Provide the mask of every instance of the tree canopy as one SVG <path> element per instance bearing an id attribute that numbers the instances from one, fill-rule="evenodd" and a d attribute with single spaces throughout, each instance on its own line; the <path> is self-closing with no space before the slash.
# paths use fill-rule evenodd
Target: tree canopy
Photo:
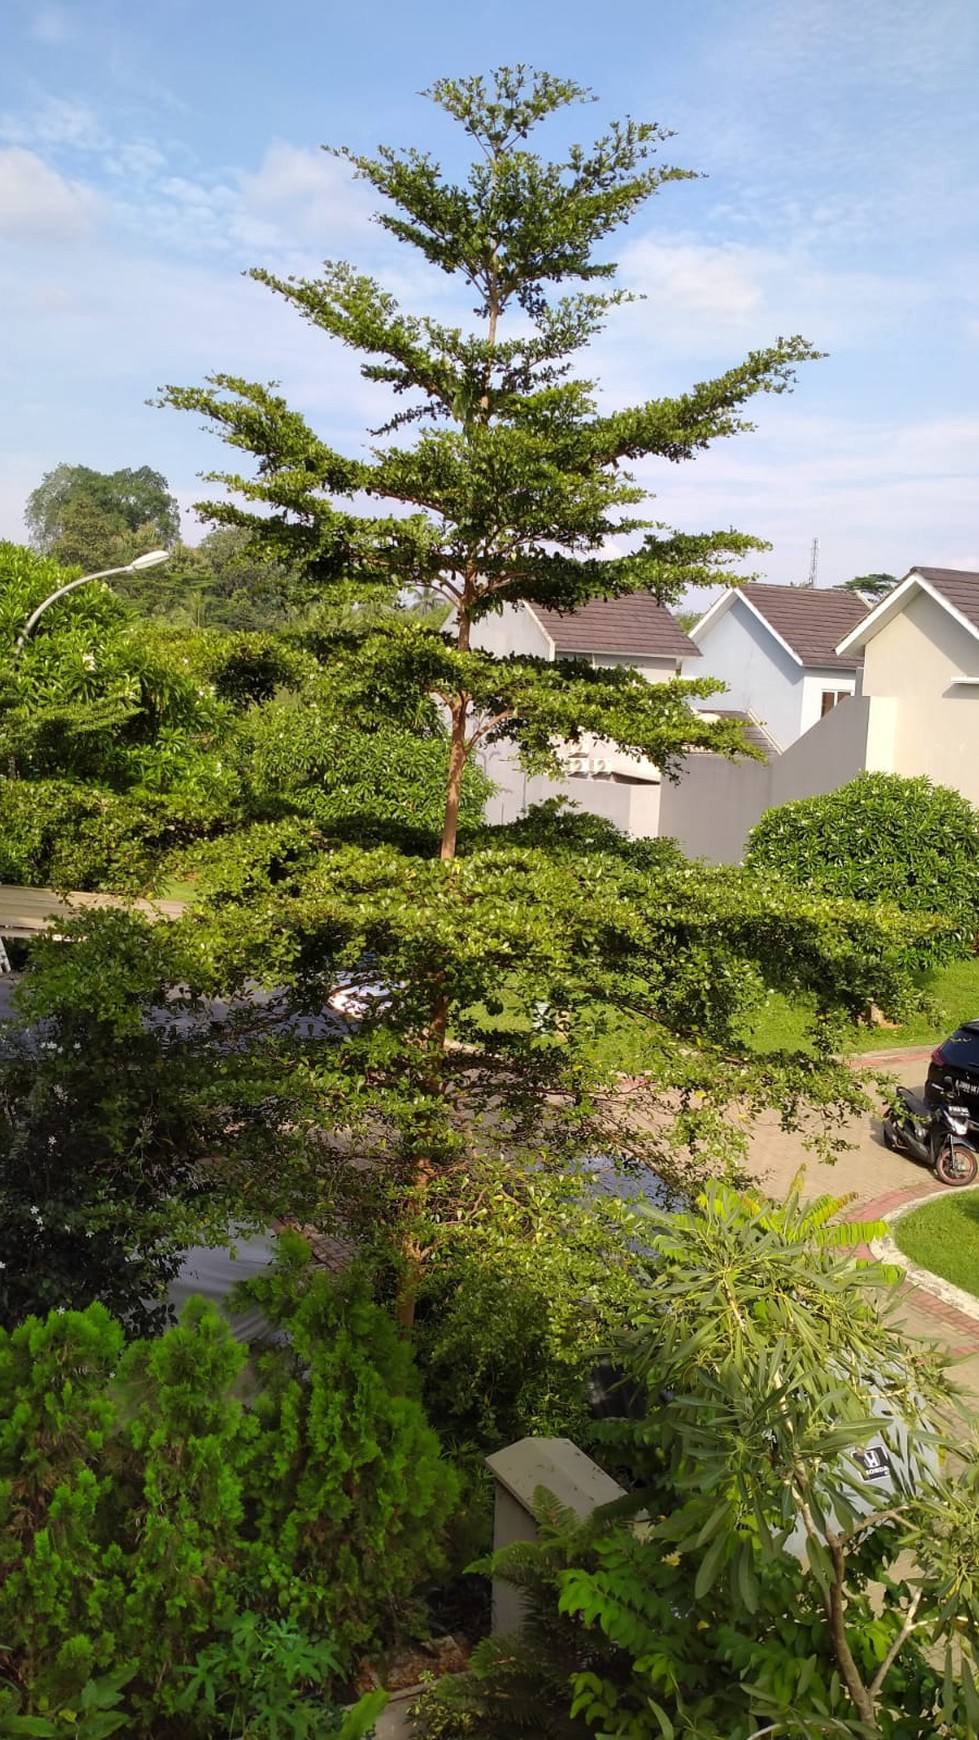
<path id="1" fill-rule="evenodd" d="M 427 95 L 461 127 L 474 154 L 466 181 L 457 185 L 426 154 L 383 147 L 376 156 L 339 152 L 385 201 L 377 221 L 396 239 L 475 297 L 476 324 L 450 325 L 405 311 L 381 284 L 345 262 L 328 262 L 317 280 L 285 280 L 259 268 L 251 274 L 327 335 L 363 354 L 362 374 L 386 392 L 368 458 L 348 456 L 328 446 L 273 388 L 217 373 L 202 387 L 167 387 L 162 403 L 203 414 L 228 444 L 258 461 L 254 477 L 215 472 L 231 498 L 198 504 L 205 518 L 247 528 L 266 551 L 301 567 L 322 592 L 343 589 L 366 595 L 423 587 L 451 604 L 454 624 L 447 633 L 373 640 L 371 656 L 393 660 L 405 681 L 437 698 L 450 719 L 451 750 L 442 850 L 450 858 L 455 848 L 462 772 L 477 742 L 510 740 L 529 763 L 556 765 L 553 744 L 589 730 L 669 766 L 690 746 L 744 752 L 743 737 L 730 723 L 707 722 L 684 703 L 710 686 L 642 683 L 620 670 L 542 669 L 540 660 L 489 660 L 472 646 L 473 627 L 487 614 L 523 600 L 571 611 L 591 599 L 648 589 L 667 603 L 691 585 L 717 583 L 759 540 L 734 531 L 676 534 L 641 514 L 646 492 L 627 468 L 646 456 L 676 463 L 750 427 L 744 408 L 757 393 L 786 391 L 797 364 L 815 354 L 802 338 L 781 339 L 685 394 L 614 411 L 600 408 L 594 383 L 573 373 L 574 360 L 627 295 L 613 286 L 614 264 L 598 250 L 660 187 L 689 173 L 654 159 L 670 135 L 653 122 L 616 122 L 591 146 L 574 145 L 552 162 L 528 150 L 527 139 L 547 119 L 590 98 L 576 83 L 518 66 L 468 80 L 437 80 Z M 358 495 L 382 504 L 381 517 L 356 510 Z"/>
<path id="2" fill-rule="evenodd" d="M 171 546 L 180 534 L 180 510 L 164 476 L 150 467 L 124 468 L 112 473 L 99 472 L 87 466 L 62 463 L 46 474 L 28 498 L 24 516 L 35 548 L 65 565 L 75 564 L 90 571 L 122 565 L 152 546 Z"/>
<path id="3" fill-rule="evenodd" d="M 874 605 L 887 595 L 897 583 L 897 576 L 883 572 L 856 576 L 841 584 L 835 589 L 855 592 Z"/>

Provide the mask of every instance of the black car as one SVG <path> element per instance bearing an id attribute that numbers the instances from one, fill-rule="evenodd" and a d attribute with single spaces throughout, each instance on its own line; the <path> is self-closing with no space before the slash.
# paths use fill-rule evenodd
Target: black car
<path id="1" fill-rule="evenodd" d="M 932 1052 L 925 1090 L 926 1100 L 933 1105 L 940 1099 L 966 1106 L 972 1122 L 979 1124 L 979 1020 L 963 1023 L 952 1035 Z"/>

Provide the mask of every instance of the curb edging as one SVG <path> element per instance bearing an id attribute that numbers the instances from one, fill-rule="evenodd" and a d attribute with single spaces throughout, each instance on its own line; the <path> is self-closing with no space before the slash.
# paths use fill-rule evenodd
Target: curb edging
<path id="1" fill-rule="evenodd" d="M 972 1321 L 979 1324 L 979 1298 L 911 1262 L 898 1247 L 890 1234 L 870 1242 L 870 1250 L 876 1260 L 900 1268 L 913 1287 L 938 1299 Z M 890 1226 L 908 1213 L 936 1199 L 936 1192 L 933 1190 L 920 1196 L 916 1196 L 890 1209 L 884 1217 Z M 979 1182 L 965 1187 L 962 1194 L 979 1192 Z"/>

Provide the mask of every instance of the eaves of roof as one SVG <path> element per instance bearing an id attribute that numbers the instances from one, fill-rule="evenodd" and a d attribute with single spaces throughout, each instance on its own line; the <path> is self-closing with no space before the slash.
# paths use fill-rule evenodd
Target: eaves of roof
<path id="1" fill-rule="evenodd" d="M 927 570 L 912 569 L 899 583 L 835 649 L 842 656 L 861 649 L 898 615 L 902 613 L 911 596 L 922 593 L 928 596 L 975 639 L 979 642 L 979 625 L 945 596 L 937 585 L 927 577 Z"/>

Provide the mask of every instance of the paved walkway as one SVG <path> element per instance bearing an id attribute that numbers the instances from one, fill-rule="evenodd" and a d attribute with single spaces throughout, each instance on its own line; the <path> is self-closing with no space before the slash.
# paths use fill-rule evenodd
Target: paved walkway
<path id="1" fill-rule="evenodd" d="M 774 1114 L 761 1119 L 752 1142 L 750 1167 L 775 1197 L 784 1195 L 799 1168 L 805 1166 L 804 1197 L 810 1199 L 823 1194 L 853 1194 L 855 1199 L 846 1212 L 850 1220 L 879 1220 L 910 1201 L 940 1194 L 947 1188 L 937 1183 L 930 1171 L 884 1147 L 880 1117 L 853 1119 L 844 1132 L 854 1146 L 833 1163 L 816 1160 L 796 1135 L 783 1133 Z M 900 1319 L 910 1336 L 938 1344 L 949 1351 L 957 1363 L 956 1380 L 975 1397 L 979 1413 L 979 1323 L 918 1287 L 905 1285 L 900 1292 Z M 888 1070 L 897 1079 L 920 1090 L 930 1052 L 930 1048 L 868 1055 L 857 1061 Z"/>
<path id="2" fill-rule="evenodd" d="M 80 916 L 86 910 L 111 908 L 134 909 L 153 921 L 165 918 L 179 918 L 186 909 L 186 902 L 166 899 L 130 899 L 105 893 L 73 892 L 63 896 L 50 889 L 25 887 L 0 883 L 0 937 L 28 939 L 45 932 L 51 920 Z"/>

